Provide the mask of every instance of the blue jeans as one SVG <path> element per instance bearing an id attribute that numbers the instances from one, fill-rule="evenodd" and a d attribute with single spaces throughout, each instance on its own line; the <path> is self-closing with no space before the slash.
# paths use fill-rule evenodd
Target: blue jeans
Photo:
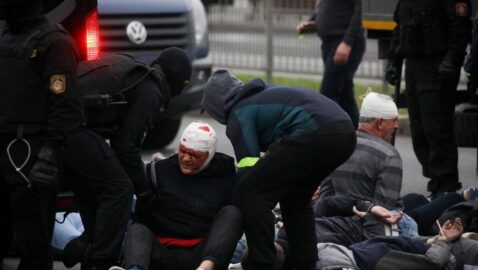
<path id="1" fill-rule="evenodd" d="M 353 81 L 354 75 L 362 59 L 365 49 L 365 38 L 362 36 L 354 42 L 348 61 L 345 65 L 335 65 L 333 59 L 337 48 L 343 39 L 343 36 L 331 36 L 327 37 L 322 37 L 322 43 L 321 47 L 322 51 L 322 56 L 325 68 L 322 82 L 320 92 L 340 105 L 345 112 L 349 115 L 352 120 L 355 127 L 357 127 L 359 118 L 358 109 L 355 99 Z"/>
<path id="2" fill-rule="evenodd" d="M 52 242 L 52 246 L 62 251 L 68 243 L 75 238 L 79 237 L 83 233 L 84 229 L 82 221 L 80 215 L 77 213 L 70 213 L 66 218 L 63 223 L 55 222 L 53 235 Z M 56 220 L 60 221 L 64 219 L 64 214 L 64 212 L 56 213 Z"/>

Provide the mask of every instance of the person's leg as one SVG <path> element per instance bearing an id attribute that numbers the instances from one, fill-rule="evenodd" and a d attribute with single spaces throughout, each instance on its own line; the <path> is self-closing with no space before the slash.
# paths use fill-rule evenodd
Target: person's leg
<path id="1" fill-rule="evenodd" d="M 141 224 L 132 224 L 128 229 L 125 241 L 124 248 L 124 265 L 126 269 L 136 266 L 143 270 L 149 270 L 154 246 L 156 245 L 156 240 L 152 232 L 145 226 Z"/>
<path id="2" fill-rule="evenodd" d="M 456 89 L 459 77 L 459 71 L 454 76 L 442 79 L 438 89 L 427 89 L 423 86 L 419 88 L 418 96 L 421 104 L 421 113 L 423 121 L 422 125 L 426 139 L 430 146 L 430 152 L 428 158 L 430 177 L 431 178 L 428 184 L 428 190 L 434 195 L 445 192 L 460 190 L 461 184 L 458 180 L 458 154 L 454 134 L 454 116 Z"/>
<path id="3" fill-rule="evenodd" d="M 274 233 L 274 217 L 271 210 L 277 203 L 281 199 L 298 185 L 312 181 L 315 185 L 308 185 L 311 196 L 322 178 L 310 178 L 314 174 L 320 177 L 322 172 L 330 172 L 347 159 L 354 150 L 356 136 L 352 125 L 348 129 L 349 134 L 344 135 L 340 134 L 327 135 L 309 134 L 293 140 L 283 139 L 270 147 L 267 154 L 253 167 L 249 169 L 239 181 L 236 189 L 237 203 L 242 212 L 244 221 L 245 231 L 249 246 L 249 258 L 252 265 L 259 269 L 273 269 L 275 260 Z M 301 258 L 305 260 L 304 263 L 315 262 L 317 254 L 315 243 L 309 247 L 309 242 L 296 245 L 301 250 L 296 253 L 301 254 Z M 303 222 L 300 228 L 292 228 L 285 223 L 286 228 L 294 230 L 293 236 L 300 238 L 297 243 L 313 234 L 314 230 L 313 222 Z M 300 218 L 312 218 L 312 213 L 309 207 L 310 214 Z M 303 262 L 296 261 L 299 265 Z"/>
<path id="4" fill-rule="evenodd" d="M 117 263 L 127 224 L 130 216 L 133 191 L 133 185 L 122 168 L 112 151 L 102 138 L 90 131 L 83 130 L 74 136 L 69 147 L 65 149 L 65 166 L 74 173 L 75 189 L 79 194 L 84 225 L 91 245 L 87 252 L 85 260 L 87 267 L 94 266 L 106 268 Z"/>
<path id="5" fill-rule="evenodd" d="M 0 170 L 7 187 L 9 203 L 11 206 L 13 224 L 16 235 L 16 246 L 20 254 L 21 260 L 19 265 L 19 269 L 26 270 L 34 269 L 45 270 L 52 270 L 52 265 L 51 239 L 53 230 L 54 219 L 55 203 L 57 185 L 44 185 L 34 184 L 30 187 L 28 187 L 25 179 L 15 170 L 8 160 L 6 154 L 0 155 Z M 31 157 L 22 171 L 27 177 L 32 166 L 36 160 L 35 157 L 38 150 L 42 144 L 42 140 L 38 137 L 32 138 L 25 138 L 30 142 L 31 148 Z M 24 144 L 20 142 L 12 146 L 10 154 L 13 160 L 18 166 L 22 164 L 27 157 L 28 150 Z M 0 148 L 2 153 L 6 153 L 6 145 L 11 140 L 4 140 L 4 138 L 0 138 Z"/>
<path id="6" fill-rule="evenodd" d="M 428 184 L 428 190 L 434 195 L 448 191 L 455 191 L 461 188 L 461 183 L 458 182 L 457 155 L 457 149 L 454 138 L 454 112 L 456 89 L 459 77 L 459 71 L 454 75 L 445 78 L 437 72 L 440 61 L 435 61 L 415 60 L 411 62 L 407 61 L 407 68 L 412 70 L 413 75 L 415 79 L 413 100 L 407 100 L 415 103 L 409 104 L 409 111 L 412 130 L 412 137 L 414 149 L 417 156 L 424 169 L 424 175 L 431 178 Z M 409 86 L 407 80 L 407 92 Z M 420 121 L 416 122 L 417 116 Z"/>
<path id="7" fill-rule="evenodd" d="M 243 254 L 247 248 L 247 242 L 245 236 L 245 234 L 243 234 L 241 238 L 237 244 L 230 262 L 232 264 L 236 264 L 241 262 L 241 257 L 242 259 Z"/>
<path id="8" fill-rule="evenodd" d="M 358 125 L 359 119 L 358 107 L 355 99 L 354 84 L 354 76 L 362 60 L 365 50 L 366 44 L 365 39 L 362 35 L 361 37 L 355 40 L 347 63 L 344 66 L 344 76 L 343 89 L 339 92 L 341 93 L 339 101 L 339 105 L 348 113 L 357 129 Z"/>
<path id="9" fill-rule="evenodd" d="M 420 235 L 431 235 L 434 233 L 430 230 L 436 221 L 446 209 L 457 203 L 464 201 L 463 196 L 457 193 L 451 192 L 443 195 L 434 200 L 413 209 L 408 210 L 406 213 L 416 221 L 418 225 L 418 230 Z"/>
<path id="10" fill-rule="evenodd" d="M 209 260 L 214 262 L 215 268 L 213 269 L 227 269 L 237 243 L 242 235 L 242 219 L 240 211 L 236 206 L 229 205 L 222 208 L 217 214 L 214 220 L 208 236 L 202 241 L 206 241 L 201 260 Z"/>
<path id="11" fill-rule="evenodd" d="M 8 194 L 7 186 L 3 177 L 0 172 L 0 270 L 2 269 L 3 265 L 3 258 L 7 255 L 9 250 L 11 246 L 11 242 L 13 238 L 13 232 L 12 215 L 9 197 Z"/>
<path id="12" fill-rule="evenodd" d="M 410 215 L 409 212 L 412 210 L 427 204 L 429 203 L 429 201 L 424 195 L 415 193 L 410 193 L 402 197 L 402 199 L 404 207 L 404 212 Z M 410 217 L 414 218 L 413 216 Z"/>
<path id="13" fill-rule="evenodd" d="M 409 117 L 411 132 L 412 143 L 415 154 L 422 167 L 422 174 L 426 177 L 430 177 L 429 171 L 428 160 L 430 149 L 430 147 L 426 139 L 422 125 L 421 107 L 417 93 L 416 73 L 420 72 L 415 61 L 408 59 L 406 61 L 405 75 L 406 87 L 406 99 Z"/>

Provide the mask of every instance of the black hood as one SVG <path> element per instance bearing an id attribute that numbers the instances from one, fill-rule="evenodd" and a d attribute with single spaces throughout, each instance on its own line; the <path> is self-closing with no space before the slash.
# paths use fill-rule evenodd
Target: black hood
<path id="1" fill-rule="evenodd" d="M 0 7 L 2 16 L 4 16 L 6 23 L 6 25 L 11 32 L 20 32 L 25 31 L 39 23 L 41 21 L 45 20 L 44 13 L 42 5 L 42 1 L 38 0 L 0 0 Z"/>

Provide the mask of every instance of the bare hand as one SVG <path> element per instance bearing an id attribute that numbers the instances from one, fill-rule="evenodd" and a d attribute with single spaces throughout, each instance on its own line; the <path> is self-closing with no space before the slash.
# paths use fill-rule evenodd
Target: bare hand
<path id="1" fill-rule="evenodd" d="M 456 239 L 460 238 L 463 232 L 463 227 L 462 222 L 460 218 L 455 218 L 455 220 L 453 224 L 452 224 L 450 220 L 447 220 L 442 227 L 442 231 L 446 240 L 451 241 L 458 240 Z"/>
<path id="2" fill-rule="evenodd" d="M 376 205 L 375 204 L 370 211 L 373 215 L 383 222 L 390 224 L 395 224 L 401 219 L 403 214 L 400 212 L 398 213 L 390 211 L 387 209 L 383 207 Z M 353 208 L 353 212 L 362 219 L 367 213 L 362 211 L 358 211 L 356 207 L 354 206 Z"/>
<path id="3" fill-rule="evenodd" d="M 311 33 L 315 32 L 316 28 L 316 22 L 314 21 L 302 21 L 297 25 L 296 30 L 300 33 L 298 34 Z"/>
<path id="4" fill-rule="evenodd" d="M 334 57 L 334 61 L 335 65 L 345 65 L 348 61 L 350 54 L 351 50 L 351 46 L 350 46 L 344 42 L 341 42 L 337 48 Z"/>
<path id="5" fill-rule="evenodd" d="M 320 189 L 320 185 L 316 190 L 312 196 L 311 200 L 311 204 L 314 205 L 316 204 L 319 198 Z"/>

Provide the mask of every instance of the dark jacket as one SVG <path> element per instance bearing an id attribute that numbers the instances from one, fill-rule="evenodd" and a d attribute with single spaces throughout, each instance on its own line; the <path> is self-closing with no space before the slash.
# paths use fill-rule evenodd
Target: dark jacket
<path id="1" fill-rule="evenodd" d="M 356 262 L 360 269 L 379 270 L 393 270 L 397 269 L 418 270 L 453 269 L 474 269 L 478 268 L 478 241 L 467 239 L 460 239 L 452 243 L 452 242 L 441 240 L 431 246 L 425 244 L 422 239 L 417 238 L 399 237 L 379 237 L 352 245 L 349 247 L 352 251 Z"/>
<path id="2" fill-rule="evenodd" d="M 44 134 L 47 141 L 62 145 L 66 144 L 68 134 L 78 128 L 83 123 L 81 101 L 77 88 L 77 79 L 76 74 L 78 55 L 76 47 L 73 40 L 61 26 L 50 23 L 43 16 L 33 21 L 31 28 L 26 28 L 20 32 L 13 32 L 6 28 L 1 35 L 0 40 L 0 134 L 16 135 L 18 124 L 24 124 L 24 134 Z M 55 85 L 61 86 L 54 92 Z M 54 81 L 62 82 L 54 85 Z"/>
<path id="3" fill-rule="evenodd" d="M 328 130 L 326 126 L 333 123 L 351 120 L 335 102 L 314 91 L 297 87 L 271 86 L 266 86 L 262 80 L 256 79 L 245 84 L 239 89 L 234 97 L 225 104 L 228 116 L 226 133 L 233 145 L 237 160 L 247 157 L 259 157 L 261 152 L 265 152 L 271 144 L 283 137 L 293 138 L 311 132 L 319 131 L 326 135 L 338 131 Z"/>
<path id="4" fill-rule="evenodd" d="M 235 167 L 233 158 L 224 154 L 216 153 L 208 167 L 202 171 L 194 175 L 188 176 L 181 173 L 179 166 L 178 155 L 174 155 L 164 160 L 147 164 L 146 169 L 149 178 L 151 178 L 151 166 L 154 166 L 155 170 L 156 190 L 160 198 L 160 202 L 152 213 L 142 214 L 138 217 L 138 221 L 146 225 L 157 236 L 184 239 L 192 239 L 206 236 L 212 224 L 214 218 L 221 208 L 229 204 L 232 199 L 232 193 L 234 185 Z"/>
<path id="5" fill-rule="evenodd" d="M 141 143 L 148 125 L 159 115 L 161 109 L 167 105 L 170 99 L 170 91 L 163 74 L 158 65 L 154 69 L 132 56 L 125 54 L 106 56 L 97 60 L 79 63 L 79 86 L 85 102 L 85 109 L 88 127 L 93 129 L 110 140 L 113 149 L 124 169 L 133 182 L 136 194 L 144 193 L 149 190 L 143 170 L 143 164 L 140 153 Z M 111 96 L 113 103 L 105 104 L 96 102 L 96 97 L 100 94 L 107 94 Z"/>

